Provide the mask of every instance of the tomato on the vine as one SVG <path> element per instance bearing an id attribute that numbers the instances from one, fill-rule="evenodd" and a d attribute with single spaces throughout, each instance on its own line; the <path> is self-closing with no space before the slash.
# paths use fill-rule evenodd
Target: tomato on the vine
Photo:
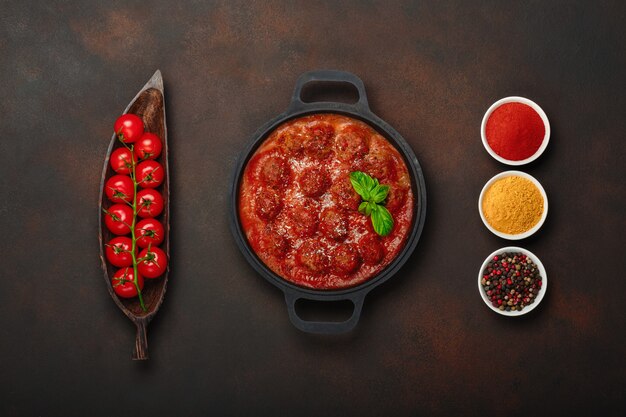
<path id="1" fill-rule="evenodd" d="M 111 284 L 116 294 L 123 298 L 132 298 L 138 295 L 137 288 L 134 283 L 134 271 L 132 267 L 125 267 L 118 270 L 114 275 L 111 281 Z M 140 290 L 143 289 L 144 280 L 140 272 L 137 276 L 137 283 Z"/>
<path id="2" fill-rule="evenodd" d="M 145 132 L 136 142 L 134 146 L 134 152 L 139 160 L 148 159 L 153 159 L 157 158 L 160 154 L 162 150 L 162 143 L 159 137 L 155 134 L 149 132 Z"/>
<path id="3" fill-rule="evenodd" d="M 130 225 L 132 224 L 133 216 L 133 209 L 126 204 L 114 204 L 107 210 L 105 210 L 105 225 L 114 235 L 125 235 L 130 233 L 131 231 Z"/>
<path id="4" fill-rule="evenodd" d="M 108 261 L 113 265 L 119 267 L 126 267 L 132 265 L 132 240 L 127 237 L 115 237 L 109 241 L 109 243 L 105 245 L 105 254 Z"/>
<path id="5" fill-rule="evenodd" d="M 151 160 L 147 160 L 138 164 L 136 168 L 136 179 L 140 187 L 145 188 L 155 188 L 159 186 L 163 182 L 164 176 L 164 170 L 161 164 L 155 161 Z"/>
<path id="6" fill-rule="evenodd" d="M 167 267 L 167 256 L 164 251 L 159 248 L 151 247 L 141 251 L 139 255 L 139 259 L 143 259 L 138 265 L 138 272 L 146 278 L 156 278 L 162 275 L 165 271 Z"/>
<path id="7" fill-rule="evenodd" d="M 153 247 L 160 245 L 163 241 L 164 237 L 164 227 L 157 219 L 149 218 L 138 222 L 135 227 L 135 236 L 137 245 L 142 248 L 146 248 L 151 245 Z"/>
<path id="8" fill-rule="evenodd" d="M 128 175 L 132 166 L 133 159 L 136 162 L 134 155 L 130 150 L 124 147 L 120 147 L 112 152 L 110 159 L 110 163 L 112 168 L 116 173 L 121 174 Z"/>
<path id="9" fill-rule="evenodd" d="M 113 202 L 117 203 L 132 202 L 134 195 L 134 184 L 130 177 L 125 175 L 114 175 L 105 183 L 105 192 L 108 198 Z"/>
<path id="10" fill-rule="evenodd" d="M 142 119 L 136 115 L 128 113 L 121 116 L 114 122 L 114 130 L 116 135 L 125 143 L 132 143 L 139 139 L 144 133 L 144 125 Z"/>
<path id="11" fill-rule="evenodd" d="M 144 218 L 155 217 L 159 215 L 162 211 L 164 207 L 164 202 L 163 198 L 159 192 L 155 190 L 151 189 L 143 189 L 137 193 L 137 212 L 138 216 Z"/>

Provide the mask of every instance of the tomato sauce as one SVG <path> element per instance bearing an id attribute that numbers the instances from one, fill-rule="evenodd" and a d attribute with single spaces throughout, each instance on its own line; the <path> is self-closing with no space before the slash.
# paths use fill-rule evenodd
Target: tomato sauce
<path id="1" fill-rule="evenodd" d="M 252 156 L 245 167 L 239 191 L 239 217 L 248 242 L 259 258 L 274 272 L 286 280 L 300 286 L 327 290 L 347 288 L 358 285 L 375 276 L 394 260 L 405 244 L 411 227 L 415 202 L 407 167 L 398 150 L 370 126 L 358 120 L 337 114 L 315 114 L 286 122 L 273 131 Z M 370 218 L 357 211 L 362 198 L 352 188 L 349 177 L 351 171 L 362 171 L 391 187 L 385 205 L 394 218 L 394 226 L 389 236 L 381 237 L 373 230 Z"/>

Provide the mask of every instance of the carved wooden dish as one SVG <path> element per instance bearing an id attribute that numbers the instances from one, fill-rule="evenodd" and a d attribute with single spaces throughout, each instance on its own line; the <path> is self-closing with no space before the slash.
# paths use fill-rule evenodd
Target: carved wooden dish
<path id="1" fill-rule="evenodd" d="M 123 146 L 113 133 L 104 163 L 100 187 L 99 217 L 100 229 L 99 233 L 100 249 L 100 256 L 106 285 L 111 296 L 116 304 L 137 327 L 137 333 L 133 360 L 148 360 L 146 328 L 161 306 L 166 290 L 169 272 L 169 262 L 164 275 L 156 279 L 146 279 L 142 293 L 147 311 L 142 310 L 137 297 L 128 299 L 118 297 L 111 286 L 111 279 L 118 268 L 107 262 L 105 255 L 105 244 L 115 237 L 106 227 L 104 221 L 103 208 L 107 209 L 114 204 L 107 199 L 104 189 L 107 179 L 116 174 L 109 162 L 111 154 L 117 148 Z M 161 73 L 158 69 L 152 77 L 133 99 L 123 112 L 135 114 L 143 120 L 146 132 L 152 132 L 160 137 L 163 145 L 161 155 L 155 160 L 163 166 L 165 174 L 163 182 L 157 189 L 162 194 L 164 201 L 164 208 L 162 213 L 156 217 L 163 225 L 165 234 L 163 242 L 159 247 L 170 257 L 169 245 L 169 185 L 168 146 L 163 81 Z"/>

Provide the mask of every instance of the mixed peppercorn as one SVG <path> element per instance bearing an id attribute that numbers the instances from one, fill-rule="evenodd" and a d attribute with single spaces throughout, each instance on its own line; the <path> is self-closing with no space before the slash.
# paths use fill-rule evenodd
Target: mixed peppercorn
<path id="1" fill-rule="evenodd" d="M 494 256 L 484 269 L 481 284 L 492 305 L 502 311 L 520 311 L 534 302 L 542 286 L 542 278 L 536 264 L 528 257 L 521 253 L 504 253 Z"/>

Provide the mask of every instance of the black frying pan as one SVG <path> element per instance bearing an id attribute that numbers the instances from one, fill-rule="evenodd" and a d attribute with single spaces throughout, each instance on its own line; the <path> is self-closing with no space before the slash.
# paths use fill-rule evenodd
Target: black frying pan
<path id="1" fill-rule="evenodd" d="M 365 297 L 373 289 L 393 276 L 407 260 L 417 245 L 425 221 L 426 203 L 425 183 L 421 168 L 413 151 L 400 134 L 370 110 L 362 80 L 353 74 L 341 71 L 322 70 L 304 73 L 298 78 L 290 104 L 286 112 L 271 120 L 259 129 L 238 159 L 230 192 L 230 226 L 235 239 L 246 260 L 268 281 L 283 291 L 290 319 L 294 326 L 305 332 L 329 334 L 342 333 L 352 330 L 358 323 Z M 396 258 L 380 273 L 357 286 L 338 290 L 318 290 L 298 286 L 282 278 L 269 269 L 256 255 L 249 245 L 241 226 L 238 210 L 238 196 L 241 177 L 248 160 L 265 139 L 280 125 L 289 120 L 315 113 L 336 113 L 362 120 L 375 129 L 397 148 L 407 165 L 411 179 L 416 206 L 411 230 L 405 245 Z M 351 317 L 345 321 L 337 322 L 306 321 L 299 317 L 295 308 L 295 302 L 300 299 L 319 301 L 351 301 L 354 307 Z M 354 86 L 358 93 L 358 101 L 353 104 L 333 102 L 304 102 L 301 97 L 303 87 L 308 83 L 331 82 L 348 83 Z"/>

